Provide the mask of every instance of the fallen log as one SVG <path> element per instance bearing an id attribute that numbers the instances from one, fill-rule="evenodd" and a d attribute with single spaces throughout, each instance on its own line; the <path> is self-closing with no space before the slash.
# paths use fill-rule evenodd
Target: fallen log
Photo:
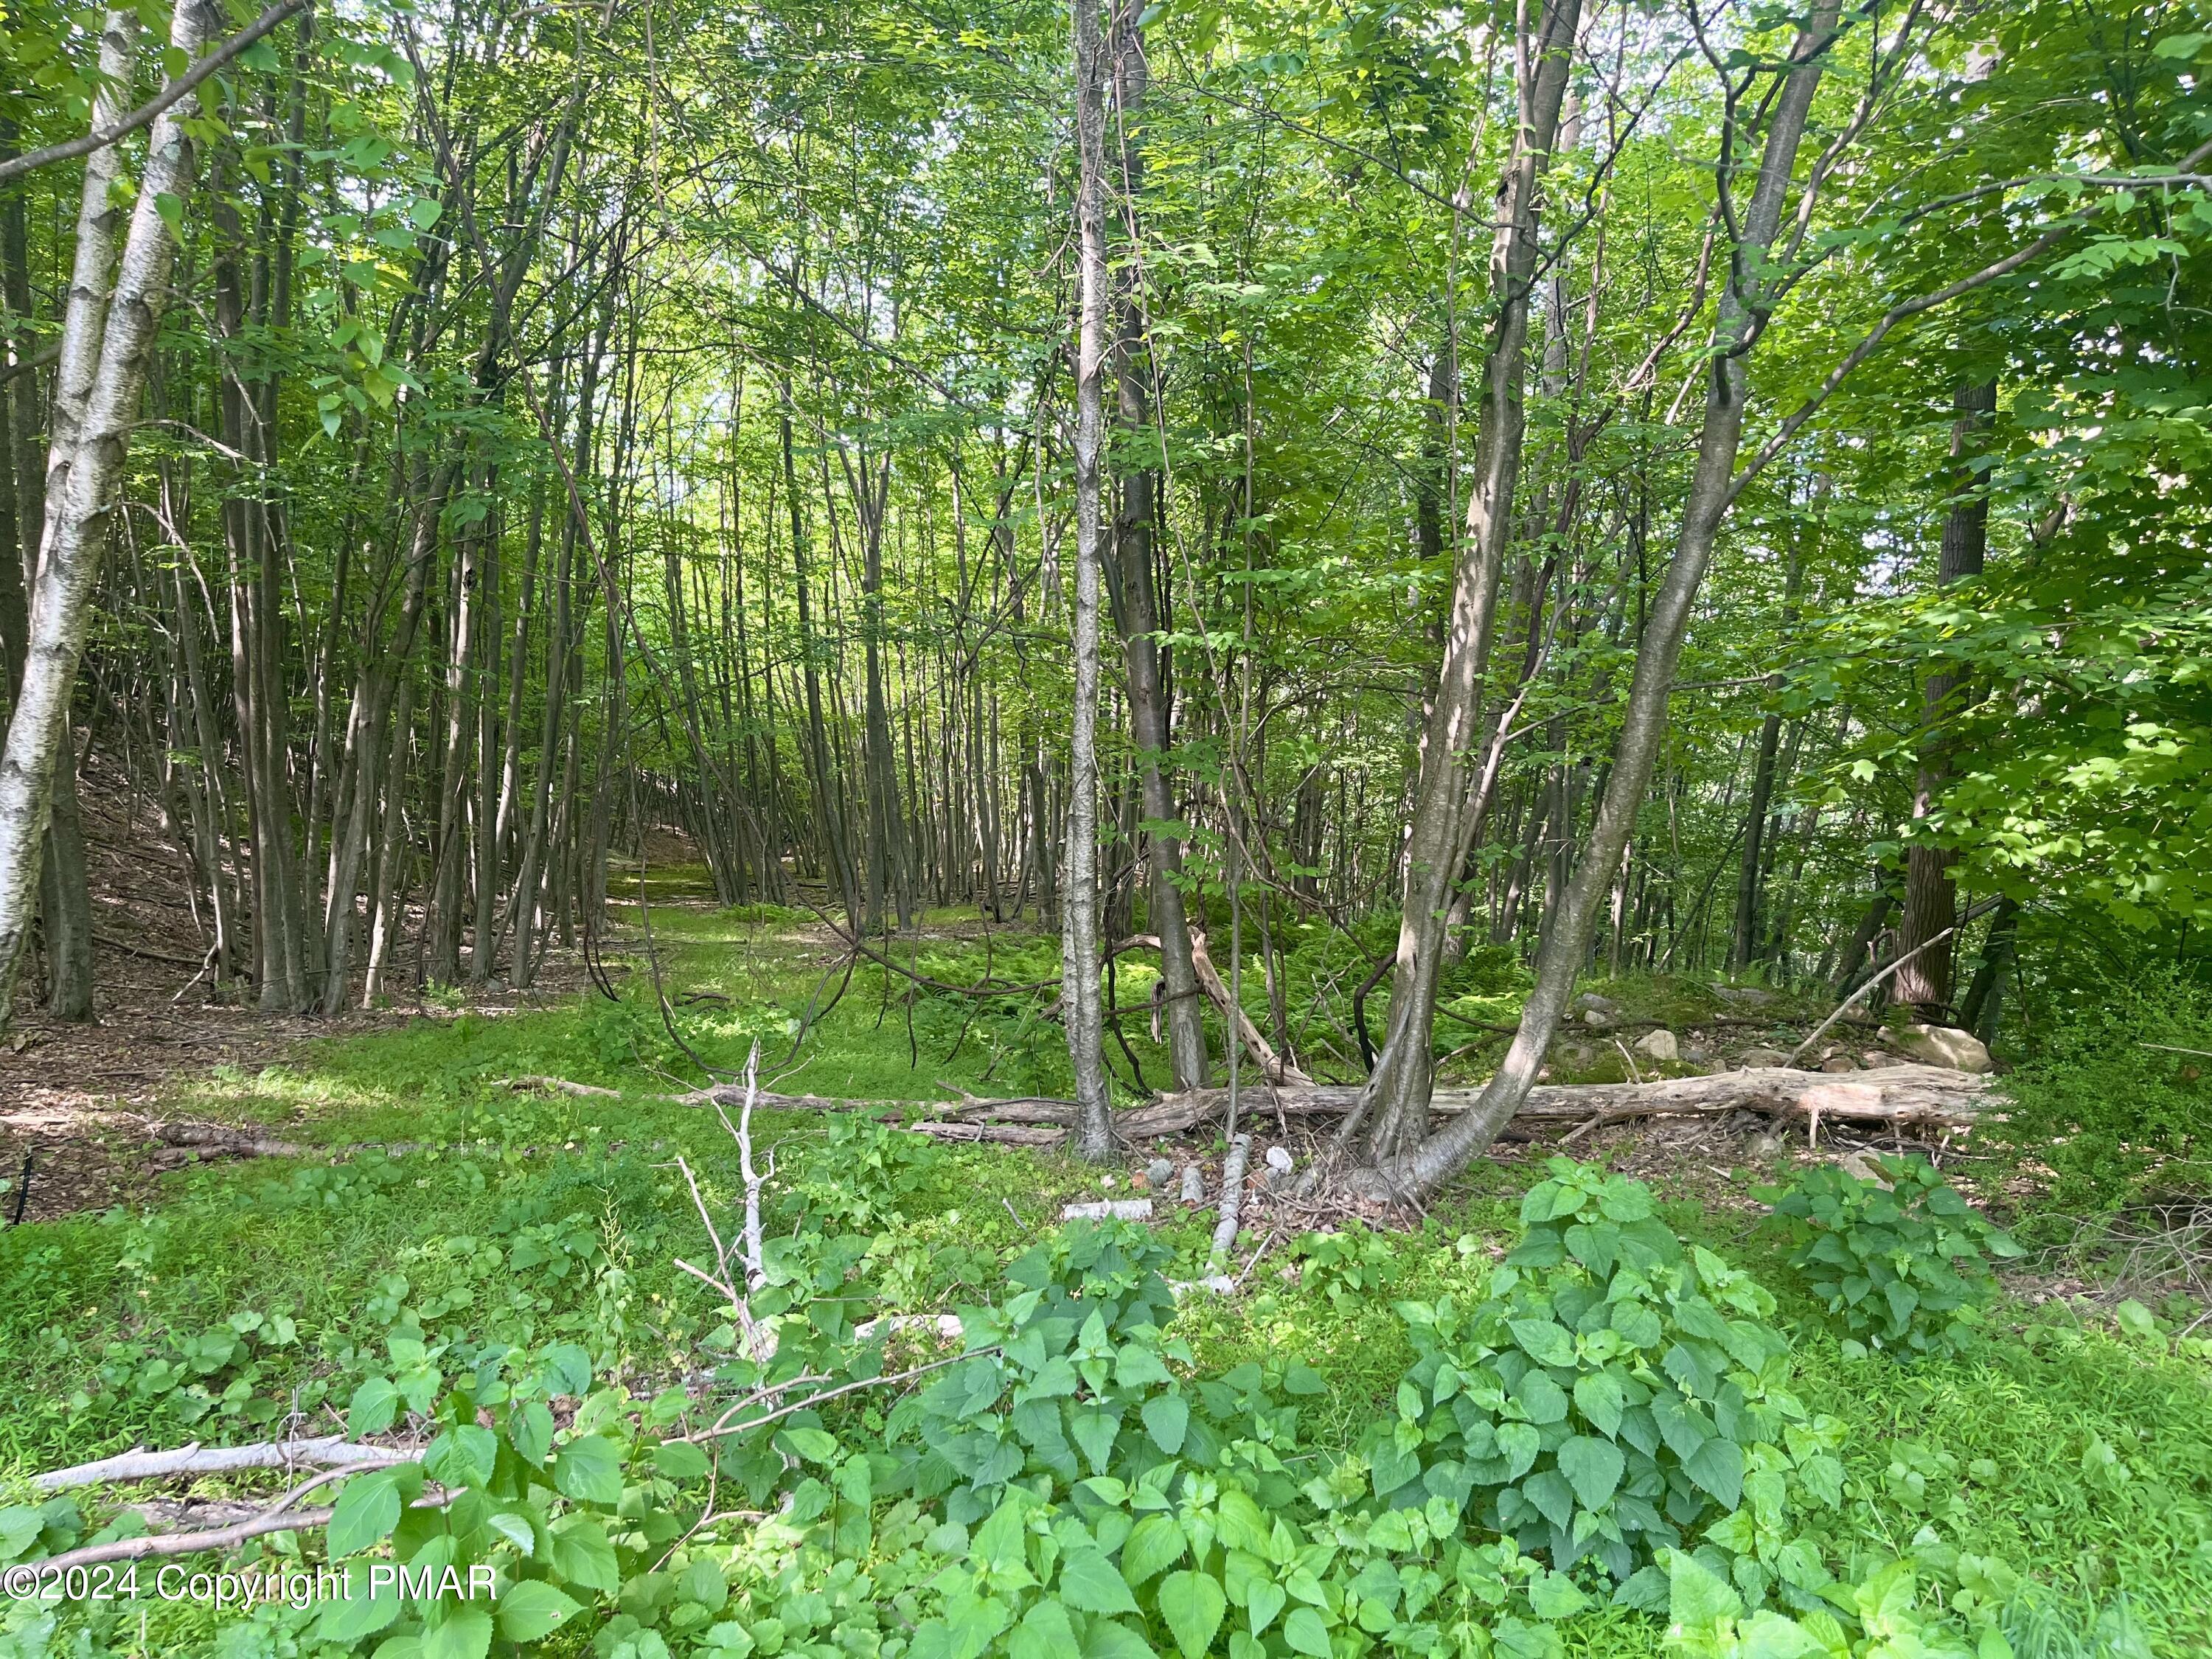
<path id="1" fill-rule="evenodd" d="M 1970 1127 L 1993 1079 L 1940 1067 L 1910 1064 L 1849 1075 L 1813 1073 L 1782 1067 L 1749 1068 L 1736 1072 L 1648 1082 L 1536 1086 L 1516 1116 L 1516 1121 L 1624 1121 L 1647 1116 L 1717 1115 L 1743 1109 L 1778 1116 L 1957 1129 Z M 1225 1113 L 1228 1091 L 1212 1088 L 1171 1094 L 1117 1117 L 1116 1131 L 1132 1140 L 1183 1133 Z M 1339 1115 L 1351 1109 L 1360 1092 L 1358 1085 L 1254 1089 L 1245 1092 L 1246 1103 L 1288 1115 Z M 1480 1090 L 1437 1090 L 1431 1097 L 1431 1111 L 1441 1116 L 1472 1109 Z"/>

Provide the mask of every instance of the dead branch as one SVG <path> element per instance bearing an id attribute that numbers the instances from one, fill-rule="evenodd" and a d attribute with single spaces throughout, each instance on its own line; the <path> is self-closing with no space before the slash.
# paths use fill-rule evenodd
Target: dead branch
<path id="1" fill-rule="evenodd" d="M 31 1481 L 34 1490 L 53 1492 L 188 1474 L 226 1473 L 257 1469 L 308 1468 L 371 1468 L 411 1461 L 420 1451 L 350 1442 L 337 1435 L 307 1439 L 272 1442 L 228 1447 L 206 1447 L 197 1443 L 174 1449 L 154 1451 L 140 1449 L 39 1474 Z"/>

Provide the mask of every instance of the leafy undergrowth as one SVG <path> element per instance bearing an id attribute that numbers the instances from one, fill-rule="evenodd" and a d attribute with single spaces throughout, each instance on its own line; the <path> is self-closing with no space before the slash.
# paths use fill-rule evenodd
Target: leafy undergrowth
<path id="1" fill-rule="evenodd" d="M 719 1219 L 743 1191 L 734 1147 L 714 1115 L 649 1098 L 697 1078 L 647 1002 L 597 1000 L 538 1012 L 447 1018 L 306 1051 L 288 1068 L 205 1084 L 199 1103 L 283 1124 L 296 1140 L 415 1142 L 406 1155 L 209 1166 L 173 1177 L 160 1207 L 17 1228 L 0 1237 L 0 1559 L 39 1557 L 132 1528 L 121 1491 L 41 1501 L 31 1474 L 125 1449 L 349 1431 L 429 1443 L 420 1466 L 350 1478 L 332 1530 L 262 1539 L 246 1559 L 488 1565 L 502 1595 L 220 1610 L 187 1599 L 7 1608 L 0 1655 L 372 1652 L 383 1659 L 473 1659 L 519 1644 L 558 1655 L 915 1659 L 1423 1655 L 2180 1656 L 2212 1649 L 2212 1351 L 2137 1306 L 2114 1328 L 2086 1304 L 1995 1302 L 1947 1192 L 1915 1174 L 1903 1188 L 1944 1225 L 1893 1224 L 1872 1189 L 1802 1189 L 1856 1243 L 1831 1261 L 1786 1230 L 1578 1165 L 1481 1164 L 1412 1231 L 1343 1229 L 1275 1242 L 1237 1297 L 1167 1293 L 1205 1270 L 1211 1216 L 1180 1213 L 1145 1231 L 1055 1225 L 1064 1200 L 1098 1191 L 1097 1173 L 1028 1152 L 944 1146 L 844 1115 L 763 1115 L 770 1280 L 753 1310 L 781 1322 L 775 1358 L 752 1359 L 719 1297 L 675 1263 L 712 1259 L 678 1156 Z M 915 1100 L 934 1085 L 1050 1091 L 1058 1027 L 1024 1036 L 1024 1001 L 916 997 L 856 975 L 782 1088 Z M 666 912 L 654 931 L 684 962 L 679 1032 L 718 1064 L 790 1038 L 821 974 L 820 939 L 790 915 Z M 1049 954 L 997 940 L 924 946 L 916 970 L 959 983 L 1048 975 Z M 964 1337 L 856 1340 L 860 1320 L 963 1310 Z M 620 1088 L 617 1099 L 544 1096 L 491 1086 L 531 1072 Z M 447 1508 L 411 1506 L 436 1486 L 468 1492 Z M 1511 997 L 1507 973 L 1460 994 Z"/>

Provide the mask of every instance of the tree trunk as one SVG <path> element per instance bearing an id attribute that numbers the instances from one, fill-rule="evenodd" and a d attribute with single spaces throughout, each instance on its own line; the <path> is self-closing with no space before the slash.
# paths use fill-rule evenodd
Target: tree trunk
<path id="1" fill-rule="evenodd" d="M 1427 1133 L 1427 1103 L 1433 1080 L 1432 1030 L 1452 889 L 1468 850 L 1474 768 L 1480 765 L 1479 719 L 1525 431 L 1523 368 L 1538 254 L 1539 187 L 1556 138 L 1581 11 L 1581 0 L 1550 0 L 1542 9 L 1520 95 L 1522 119 L 1499 182 L 1491 267 L 1495 315 L 1484 358 L 1465 536 L 1457 560 L 1442 668 L 1421 738 L 1419 774 L 1406 848 L 1402 908 L 1388 1033 L 1360 1109 L 1346 1121 L 1345 1138 L 1371 1117 L 1366 1151 L 1376 1162 L 1397 1158 L 1418 1146 Z"/>
<path id="2" fill-rule="evenodd" d="M 1161 941 L 1161 983 L 1170 1070 L 1176 1089 L 1202 1088 L 1207 1082 L 1207 1053 L 1190 935 L 1182 889 L 1182 845 L 1167 756 L 1171 737 L 1165 647 L 1160 642 L 1155 541 L 1157 473 L 1130 463 L 1122 470 L 1113 542 L 1121 587 L 1129 720 L 1149 858 L 1148 920 Z M 1152 446 L 1152 376 L 1144 313 L 1133 276 L 1125 282 L 1116 354 L 1118 415 L 1124 443 L 1148 452 Z M 1124 0 L 1116 16 L 1113 47 L 1113 88 L 1124 186 L 1133 203 L 1143 166 L 1133 129 L 1149 79 L 1139 22 L 1139 0 Z"/>
<path id="3" fill-rule="evenodd" d="M 1070 777 L 1061 903 L 1064 1013 L 1077 1105 L 1074 1150 L 1089 1162 L 1103 1162 L 1113 1150 L 1110 1107 L 1103 1055 L 1103 1008 L 1098 933 L 1097 762 L 1096 742 L 1100 672 L 1099 617 L 1102 520 L 1103 382 L 1109 296 L 1103 201 L 1105 58 L 1097 0 L 1073 0 L 1079 157 L 1079 322 L 1075 370 L 1074 485 L 1077 527 L 1072 637 L 1074 686 L 1069 741 Z M 1042 810 L 1042 777 L 1036 793 Z"/>
<path id="4" fill-rule="evenodd" d="M 81 433 L 59 464 L 67 470 L 60 489 L 47 491 L 48 528 L 36 585 L 31 595 L 23 683 L 0 760 L 0 1030 L 9 1024 L 42 860 L 55 767 L 66 739 L 69 705 L 109 526 L 112 502 L 168 297 L 167 277 L 176 247 L 161 208 L 184 201 L 191 187 L 194 159 L 183 123 L 191 114 L 182 101 L 154 120 L 116 286 L 104 319 L 78 315 L 75 287 L 64 331 L 62 361 L 96 362 Z M 100 256 L 79 262 L 79 282 L 90 270 L 96 289 L 104 287 L 106 203 L 104 184 L 94 199 L 89 168 L 79 251 Z M 170 37 L 173 54 L 189 64 L 221 15 L 200 0 L 179 0 Z M 89 227 L 94 246 L 82 246 Z"/>
<path id="5" fill-rule="evenodd" d="M 1919 951 L 1899 969 L 1893 993 L 1897 1002 L 1916 1007 L 1924 1018 L 1941 1023 L 1949 1020 L 1955 938 L 1931 945 L 1956 924 L 1957 896 L 1949 850 L 1917 841 L 1907 848 L 1905 890 L 1900 927 L 1899 953 Z M 1995 412 L 1997 388 L 1994 380 L 1962 381 L 1956 389 L 1950 453 L 1954 473 L 1939 553 L 1938 583 L 1944 586 L 1982 574 L 1986 550 L 1988 501 L 1984 475 L 1970 463 Z M 1912 813 L 1916 826 L 1931 816 L 1951 774 L 1950 739 L 1945 727 L 1959 713 L 1962 676 L 1948 668 L 1929 674 L 1923 686 L 1922 734 Z"/>
<path id="6" fill-rule="evenodd" d="M 1716 317 L 1699 445 L 1675 554 L 1645 617 L 1623 725 L 1588 847 L 1577 863 L 1536 963 L 1535 980 L 1510 1048 L 1474 1108 L 1406 1155 L 1379 1160 L 1352 1184 L 1379 1196 L 1431 1192 L 1489 1145 L 1527 1097 L 1588 952 L 1603 898 L 1617 878 L 1664 733 L 1667 702 L 1692 605 L 1734 493 L 1734 475 L 1749 386 L 1747 357 L 1771 302 L 1760 276 L 1780 225 L 1798 150 L 1835 27 L 1841 0 L 1821 0 L 1796 42 L 1768 115 L 1763 156 Z"/>

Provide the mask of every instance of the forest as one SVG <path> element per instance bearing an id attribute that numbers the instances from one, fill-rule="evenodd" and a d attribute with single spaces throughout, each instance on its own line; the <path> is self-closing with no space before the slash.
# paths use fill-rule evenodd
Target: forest
<path id="1" fill-rule="evenodd" d="M 2212 1651 L 2212 34 L 2207 0 L 0 0 L 0 1659 L 2174 1659 Z"/>

